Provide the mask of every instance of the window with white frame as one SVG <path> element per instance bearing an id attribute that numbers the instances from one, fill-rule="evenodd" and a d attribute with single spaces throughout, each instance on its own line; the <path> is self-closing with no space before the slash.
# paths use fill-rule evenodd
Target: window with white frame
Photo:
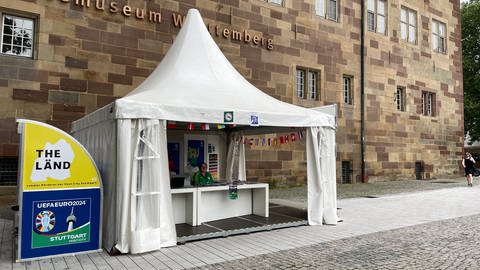
<path id="1" fill-rule="evenodd" d="M 368 0 L 367 9 L 367 29 L 370 31 L 380 33 L 386 35 L 386 0 Z"/>
<path id="2" fill-rule="evenodd" d="M 417 42 L 417 17 L 416 12 L 408 8 L 402 6 L 401 9 L 401 14 L 400 18 L 401 22 L 401 39 L 406 41 L 412 44 L 416 44 Z"/>
<path id="3" fill-rule="evenodd" d="M 432 20 L 432 34 L 433 50 L 437 52 L 445 53 L 446 51 L 446 26 L 445 24 L 435 20 Z"/>
<path id="4" fill-rule="evenodd" d="M 335 21 L 337 21 L 338 17 L 338 1 L 336 0 L 316 0 L 316 15 Z"/>
<path id="5" fill-rule="evenodd" d="M 397 87 L 396 91 L 395 96 L 396 107 L 397 111 L 405 111 L 405 88 L 401 87 Z"/>
<path id="6" fill-rule="evenodd" d="M 347 104 L 352 105 L 353 103 L 352 83 L 353 80 L 351 76 L 345 76 L 344 74 L 343 79 L 343 87 L 342 85 L 343 91 L 343 100 L 345 104 Z"/>
<path id="7" fill-rule="evenodd" d="M 283 5 L 283 0 L 268 0 L 269 3 L 271 3 L 279 5 Z"/>
<path id="8" fill-rule="evenodd" d="M 313 100 L 317 100 L 318 78 L 318 72 L 309 70 L 308 73 L 308 99 Z"/>
<path id="9" fill-rule="evenodd" d="M 301 69 L 297 69 L 296 72 L 296 94 L 298 98 L 304 99 L 305 97 L 305 70 Z"/>
<path id="10" fill-rule="evenodd" d="M 296 96 L 301 99 L 318 100 L 319 84 L 320 78 L 319 71 L 303 68 L 297 68 L 296 73 Z"/>
<path id="11" fill-rule="evenodd" d="M 421 103 L 422 101 L 422 114 L 426 116 L 435 116 L 435 94 L 431 92 L 423 91 L 422 94 Z"/>
<path id="12" fill-rule="evenodd" d="M 12 55 L 33 58 L 34 42 L 34 31 L 35 23 L 34 19 L 25 17 L 21 17 L 16 15 L 12 15 L 0 12 L 1 18 L 1 38 L 0 42 L 1 54 Z"/>

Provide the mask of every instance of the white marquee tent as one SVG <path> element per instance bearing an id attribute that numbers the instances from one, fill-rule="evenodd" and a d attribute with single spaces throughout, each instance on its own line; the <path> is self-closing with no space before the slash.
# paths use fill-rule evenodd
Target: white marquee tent
<path id="1" fill-rule="evenodd" d="M 309 225 L 336 224 L 338 219 L 336 211 L 335 132 L 335 118 L 324 113 L 282 102 L 264 93 L 251 84 L 239 74 L 222 53 L 208 32 L 198 10 L 190 9 L 183 26 L 165 57 L 148 78 L 129 94 L 73 123 L 73 134 L 90 151 L 102 175 L 104 188 L 103 225 L 103 247 L 109 250 L 114 248 L 123 253 L 138 253 L 176 245 L 176 232 L 173 218 L 168 166 L 166 120 L 173 121 L 224 124 L 224 112 L 233 112 L 233 121 L 228 123 L 244 128 L 230 134 L 229 147 L 230 153 L 236 138 L 246 133 L 270 133 L 288 130 L 293 127 L 307 128 L 306 150 L 307 154 L 308 218 Z M 232 166 L 232 157 L 228 154 L 226 179 L 231 181 L 233 167 L 238 168 L 239 180 L 245 180 L 244 149 L 241 153 L 243 163 L 238 166 Z M 251 115 L 258 116 L 258 126 L 251 126 Z"/>

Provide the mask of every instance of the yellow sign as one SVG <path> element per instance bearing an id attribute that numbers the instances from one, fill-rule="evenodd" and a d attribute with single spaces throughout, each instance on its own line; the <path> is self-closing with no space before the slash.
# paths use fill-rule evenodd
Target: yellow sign
<path id="1" fill-rule="evenodd" d="M 18 120 L 23 126 L 23 169 L 22 173 L 23 179 L 23 190 L 73 189 L 78 188 L 100 187 L 100 180 L 94 163 L 90 156 L 83 146 L 76 140 L 68 134 L 61 130 L 49 125 L 40 122 L 23 120 Z"/>

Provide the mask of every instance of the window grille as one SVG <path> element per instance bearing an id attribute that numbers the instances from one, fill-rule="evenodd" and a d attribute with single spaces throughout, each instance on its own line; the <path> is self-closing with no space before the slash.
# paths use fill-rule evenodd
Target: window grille
<path id="1" fill-rule="evenodd" d="M 399 111 L 405 111 L 405 89 L 401 87 L 397 87 L 395 99 L 396 103 L 396 109 Z"/>
<path id="2" fill-rule="evenodd" d="M 338 1 L 336 0 L 316 0 L 316 8 L 315 6 L 316 15 L 335 21 L 337 21 L 338 17 Z"/>
<path id="3" fill-rule="evenodd" d="M 353 104 L 352 93 L 352 78 L 348 76 L 344 76 L 343 79 L 343 100 L 345 104 Z"/>
<path id="4" fill-rule="evenodd" d="M 2 157 L 4 158 L 0 158 L 0 185 L 17 185 L 18 169 L 18 158 L 12 158 Z"/>
<path id="5" fill-rule="evenodd" d="M 383 0 L 368 0 L 367 7 L 367 27 L 369 31 L 375 32 L 383 34 L 386 34 L 386 18 L 385 1 Z"/>
<path id="6" fill-rule="evenodd" d="M 310 71 L 308 72 L 309 80 L 308 84 L 309 88 L 309 99 L 314 100 L 318 99 L 317 98 L 317 91 L 318 77 L 318 73 L 313 71 Z"/>
<path id="7" fill-rule="evenodd" d="M 34 41 L 34 20 L 30 18 L 26 18 L 7 14 L 2 14 L 2 19 L 1 23 L 2 35 L 0 42 L 1 52 L 3 54 L 20 56 L 25 57 L 33 57 Z"/>
<path id="8" fill-rule="evenodd" d="M 346 160 L 342 161 L 342 184 L 347 184 L 352 183 L 352 168 L 351 161 L 344 161 Z"/>
<path id="9" fill-rule="evenodd" d="M 296 68 L 296 96 L 301 99 L 318 100 L 319 96 L 319 91 L 320 71 L 312 69 L 306 68 Z"/>
<path id="10" fill-rule="evenodd" d="M 435 100 L 435 94 L 430 92 L 424 92 L 426 91 L 422 92 L 422 100 L 421 98 L 422 106 L 422 114 L 426 116 L 435 116 L 435 110 L 434 112 L 435 106 L 434 108 Z"/>
<path id="11" fill-rule="evenodd" d="M 297 69 L 296 74 L 296 81 L 297 97 L 303 99 L 305 95 L 305 71 L 300 69 Z"/>
<path id="12" fill-rule="evenodd" d="M 435 20 L 432 20 L 432 34 L 433 50 L 437 52 L 445 53 L 446 51 L 446 39 L 445 34 L 446 28 L 445 24 L 442 23 Z"/>
<path id="13" fill-rule="evenodd" d="M 417 33 L 416 24 L 416 12 L 412 10 L 405 7 L 401 7 L 401 39 L 404 40 L 408 41 L 409 43 L 416 44 L 416 31 Z"/>

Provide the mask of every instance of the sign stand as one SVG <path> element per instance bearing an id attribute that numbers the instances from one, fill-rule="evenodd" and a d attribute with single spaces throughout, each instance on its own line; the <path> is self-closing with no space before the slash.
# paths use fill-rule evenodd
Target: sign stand
<path id="1" fill-rule="evenodd" d="M 101 251 L 101 221 L 102 189 L 100 176 L 93 160 L 84 147 L 76 140 L 68 134 L 59 129 L 44 123 L 28 120 L 18 120 L 18 131 L 21 135 L 21 146 L 19 156 L 19 184 L 18 201 L 20 209 L 19 216 L 19 229 L 17 261 L 23 261 L 41 258 L 96 251 Z"/>

